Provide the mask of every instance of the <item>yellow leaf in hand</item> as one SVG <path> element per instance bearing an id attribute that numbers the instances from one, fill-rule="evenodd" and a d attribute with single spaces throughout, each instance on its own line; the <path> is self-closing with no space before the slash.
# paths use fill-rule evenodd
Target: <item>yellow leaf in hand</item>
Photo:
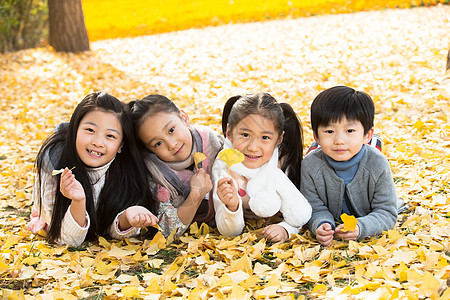
<path id="1" fill-rule="evenodd" d="M 198 164 L 207 158 L 206 157 L 203 153 L 199 152 L 197 152 L 193 154 L 194 161 L 195 165 L 195 168 L 198 169 Z"/>
<path id="2" fill-rule="evenodd" d="M 356 228 L 357 222 L 358 222 L 356 218 L 354 216 L 350 215 L 350 216 L 345 213 L 341 215 L 341 219 L 344 223 L 344 227 L 341 230 L 344 232 L 350 231 L 354 231 Z"/>
<path id="3" fill-rule="evenodd" d="M 228 165 L 228 177 L 229 175 L 229 171 L 231 166 L 238 163 L 243 161 L 244 159 L 244 155 L 239 151 L 235 149 L 225 149 L 221 151 L 220 151 L 218 155 L 218 157 Z"/>
<path id="4" fill-rule="evenodd" d="M 52 176 L 55 176 L 63 172 L 64 169 L 61 169 L 57 170 L 52 170 Z"/>
<path id="5" fill-rule="evenodd" d="M 52 176 L 54 176 L 60 174 L 64 171 L 64 168 L 57 170 L 52 170 L 52 174 L 51 172 Z M 76 167 L 75 166 L 70 169 L 71 170 L 72 170 Z"/>

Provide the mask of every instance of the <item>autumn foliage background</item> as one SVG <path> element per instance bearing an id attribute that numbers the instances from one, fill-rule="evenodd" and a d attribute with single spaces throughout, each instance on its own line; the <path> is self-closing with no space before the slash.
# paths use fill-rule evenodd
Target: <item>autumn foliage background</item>
<path id="1" fill-rule="evenodd" d="M 47 47 L 0 54 L 0 214 L 0 296 L 4 299 L 78 299 L 160 298 L 205 299 L 319 298 L 326 299 L 449 299 L 450 171 L 449 73 L 444 70 L 449 46 L 449 7 L 434 1 L 242 1 L 154 1 L 150 7 L 147 1 L 107 1 L 85 0 L 83 4 L 92 51 L 78 54 L 56 53 Z M 383 151 L 391 165 L 398 194 L 408 205 L 394 229 L 368 240 L 346 243 L 337 241 L 329 248 L 323 249 L 306 230 L 288 242 L 273 244 L 262 239 L 258 230 L 264 224 L 250 224 L 247 232 L 233 239 L 222 238 L 213 228 L 194 226 L 179 240 L 165 239 L 159 234 L 152 240 L 143 237 L 122 241 L 101 239 L 77 249 L 51 245 L 25 230 L 29 216 L 34 175 L 33 166 L 36 154 L 43 141 L 60 122 L 67 121 L 77 103 L 89 92 L 103 90 L 126 102 L 153 93 L 165 94 L 190 115 L 192 122 L 211 126 L 219 132 L 222 106 L 228 97 L 249 92 L 268 91 L 279 100 L 291 103 L 303 121 L 306 146 L 313 142 L 308 113 L 311 102 L 321 90 L 338 84 L 345 84 L 365 91 L 373 97 L 376 107 L 375 131 L 383 136 Z"/>

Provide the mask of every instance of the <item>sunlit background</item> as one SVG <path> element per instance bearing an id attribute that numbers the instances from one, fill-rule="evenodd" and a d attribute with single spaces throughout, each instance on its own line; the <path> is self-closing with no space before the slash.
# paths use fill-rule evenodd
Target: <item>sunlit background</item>
<path id="1" fill-rule="evenodd" d="M 284 18 L 292 18 L 327 14 L 348 13 L 372 10 L 381 10 L 391 8 L 408 8 L 420 6 L 431 6 L 440 3 L 448 3 L 448 0 L 339 0 L 194 0 L 190 1 L 180 0 L 154 0 L 150 1 L 140 0 L 131 1 L 125 0 L 82 0 L 86 24 L 89 36 L 92 41 L 103 39 L 144 35 L 152 34 L 205 26 L 268 20 Z"/>

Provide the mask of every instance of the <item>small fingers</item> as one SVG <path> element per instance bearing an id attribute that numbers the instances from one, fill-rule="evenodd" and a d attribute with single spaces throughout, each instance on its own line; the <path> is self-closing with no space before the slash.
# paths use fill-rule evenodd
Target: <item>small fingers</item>
<path id="1" fill-rule="evenodd" d="M 66 168 L 61 176 L 60 183 L 61 181 L 61 185 L 66 184 L 67 184 L 74 181 L 75 179 L 75 177 L 71 171 Z"/>
<path id="2" fill-rule="evenodd" d="M 321 243 L 324 247 L 328 247 L 332 244 L 333 240 L 334 239 L 331 239 L 327 240 Z"/>
<path id="3" fill-rule="evenodd" d="M 200 175 L 202 175 L 206 174 L 205 170 L 202 168 L 198 168 L 196 173 Z"/>
<path id="4" fill-rule="evenodd" d="M 133 218 L 132 222 L 130 222 L 131 225 L 138 228 L 141 228 L 144 223 L 145 225 L 145 215 L 139 214 Z"/>
<path id="5" fill-rule="evenodd" d="M 319 243 L 326 247 L 330 246 L 331 245 L 333 240 L 333 236 L 317 236 L 317 241 L 318 239 Z"/>
<path id="6" fill-rule="evenodd" d="M 278 225 L 272 225 L 265 227 L 262 232 L 262 235 L 268 239 L 274 242 L 278 242 L 287 240 L 289 236 L 289 234 L 287 233 L 286 229 Z"/>
<path id="7" fill-rule="evenodd" d="M 222 186 L 221 185 L 228 182 L 229 178 L 225 177 L 220 179 L 219 178 L 218 185 L 218 186 Z"/>
<path id="8" fill-rule="evenodd" d="M 222 185 L 219 190 L 219 192 L 223 195 L 231 194 L 232 195 L 234 190 L 233 189 L 230 185 L 226 184 L 228 185 Z"/>
<path id="9" fill-rule="evenodd" d="M 152 214 L 150 216 L 151 222 L 152 223 L 147 226 L 152 226 L 156 225 L 159 221 L 159 219 L 155 216 Z"/>
<path id="10" fill-rule="evenodd" d="M 219 197 L 223 202 L 225 198 L 232 197 L 233 195 L 234 190 L 232 186 L 227 183 L 225 183 L 220 186 L 219 187 L 217 192 Z"/>
<path id="11" fill-rule="evenodd" d="M 132 222 L 130 222 L 131 225 L 138 228 L 142 228 L 152 226 L 156 224 L 159 221 L 157 217 L 152 214 L 138 214 L 133 218 Z"/>

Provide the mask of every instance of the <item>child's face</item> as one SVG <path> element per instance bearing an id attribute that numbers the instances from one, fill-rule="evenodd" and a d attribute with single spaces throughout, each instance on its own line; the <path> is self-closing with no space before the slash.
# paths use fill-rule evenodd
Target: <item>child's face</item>
<path id="1" fill-rule="evenodd" d="M 144 144 L 146 148 L 158 156 L 162 160 L 168 162 L 177 162 L 186 160 L 190 156 L 192 147 L 192 136 L 188 127 L 189 123 L 188 116 L 182 111 L 180 115 L 173 113 L 160 112 L 146 118 L 138 130 L 138 135 L 140 139 Z"/>
<path id="2" fill-rule="evenodd" d="M 352 120 L 350 121 L 344 116 L 340 122 L 331 123 L 326 126 L 319 126 L 317 136 L 314 132 L 314 137 L 316 141 L 321 147 L 324 153 L 336 161 L 346 161 L 350 159 L 360 151 L 363 145 L 369 142 L 373 134 L 373 129 L 370 129 L 368 133 L 364 135 L 364 129 L 362 124 L 360 121 Z"/>
<path id="3" fill-rule="evenodd" d="M 275 149 L 282 141 L 282 136 L 279 136 L 278 131 L 276 130 L 273 122 L 257 114 L 251 114 L 244 118 L 231 130 L 227 130 L 227 137 L 231 142 L 234 148 L 244 154 L 244 158 L 243 165 L 251 169 L 257 168 L 268 162 L 272 156 Z"/>
<path id="4" fill-rule="evenodd" d="M 90 167 L 100 167 L 110 162 L 121 150 L 123 138 L 122 126 L 116 114 L 99 110 L 95 110 L 86 114 L 81 121 L 77 130 L 76 145 L 77 154 L 83 162 Z"/>

